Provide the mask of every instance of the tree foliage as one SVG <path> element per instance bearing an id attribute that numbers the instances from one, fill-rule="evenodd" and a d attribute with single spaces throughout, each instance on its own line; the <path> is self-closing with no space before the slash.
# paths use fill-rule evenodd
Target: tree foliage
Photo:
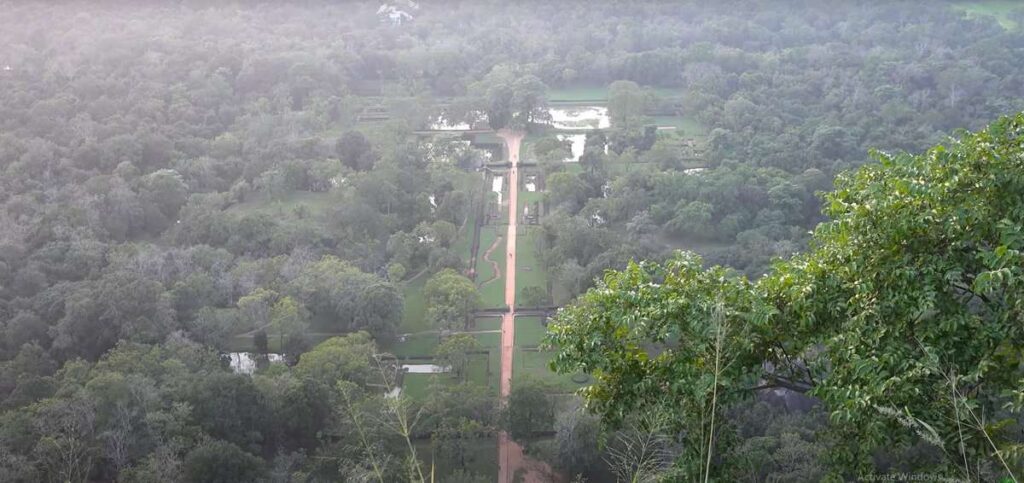
<path id="1" fill-rule="evenodd" d="M 480 304 L 480 298 L 475 284 L 466 277 L 451 269 L 446 269 L 437 273 L 427 281 L 424 290 L 424 295 L 427 305 L 427 317 L 438 328 L 451 331 L 460 329 L 464 330 L 468 328 L 473 313 Z"/>
<path id="2" fill-rule="evenodd" d="M 722 267 L 704 268 L 698 256 L 682 253 L 664 264 L 640 263 L 607 275 L 600 284 L 558 315 L 551 327 L 550 341 L 560 349 L 553 366 L 564 372 L 585 371 L 594 375 L 597 383 L 583 390 L 590 408 L 614 425 L 639 407 L 670 411 L 679 427 L 710 437 L 710 417 L 761 385 L 808 392 L 824 403 L 837 444 L 831 455 L 838 470 L 865 471 L 875 448 L 908 445 L 922 439 L 943 449 L 945 474 L 978 474 L 962 461 L 997 464 L 1020 443 L 991 429 L 1016 417 L 1002 412 L 1005 406 L 1016 411 L 1014 394 L 1019 393 L 1022 302 L 1020 260 L 1024 208 L 1018 195 L 1024 182 L 1021 141 L 1024 136 L 1024 114 L 1000 120 L 982 132 L 965 134 L 919 155 L 875 153 L 878 162 L 837 179 L 835 191 L 826 195 L 825 213 L 833 220 L 817 226 L 808 252 L 774 264 L 768 275 L 754 284 Z M 695 472 L 708 451 L 723 452 L 694 440 L 685 459 Z"/>

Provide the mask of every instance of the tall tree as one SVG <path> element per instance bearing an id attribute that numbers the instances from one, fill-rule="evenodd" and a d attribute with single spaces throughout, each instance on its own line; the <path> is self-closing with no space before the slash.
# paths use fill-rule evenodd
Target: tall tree
<path id="1" fill-rule="evenodd" d="M 306 343 L 306 336 L 309 326 L 309 314 L 306 308 L 289 295 L 278 300 L 270 310 L 270 328 L 277 337 L 281 352 L 289 354 L 296 354 L 303 350 Z"/>
<path id="2" fill-rule="evenodd" d="M 641 124 L 645 106 L 645 97 L 639 85 L 632 81 L 620 81 L 613 82 L 609 85 L 608 100 L 608 112 L 613 127 L 627 131 L 639 128 Z"/>
<path id="3" fill-rule="evenodd" d="M 869 471 L 875 449 L 921 443 L 945 449 L 942 473 L 979 477 L 979 465 L 1007 473 L 1007 458 L 1021 442 L 992 428 L 1019 417 L 1024 394 L 1019 383 L 1024 307 L 1024 200 L 1018 195 L 1024 187 L 1024 115 L 1017 115 L 917 156 L 875 154 L 878 161 L 836 181 L 837 190 L 827 195 L 825 212 L 832 220 L 816 228 L 809 252 L 778 263 L 756 285 L 717 266 L 706 270 L 697 256 L 683 253 L 662 265 L 642 263 L 611 274 L 576 303 L 562 311 L 551 326 L 550 341 L 560 349 L 553 365 L 562 372 L 586 371 L 596 375 L 596 383 L 584 391 L 590 407 L 612 425 L 637 410 L 665 411 L 695 439 L 683 457 L 693 476 L 706 475 L 730 440 L 722 435 L 721 408 L 759 386 L 809 393 L 822 401 L 830 412 L 830 430 L 838 443 L 830 455 L 837 470 Z"/>
<path id="4" fill-rule="evenodd" d="M 449 337 L 439 344 L 435 350 L 435 360 L 441 364 L 448 366 L 456 377 L 465 380 L 467 370 L 467 366 L 473 354 L 482 351 L 482 346 L 476 338 L 469 334 L 456 334 Z"/>
<path id="5" fill-rule="evenodd" d="M 433 276 L 427 282 L 424 288 L 424 295 L 427 306 L 427 316 L 431 323 L 442 329 L 451 331 L 468 328 L 473 313 L 480 304 L 480 298 L 475 284 L 466 277 L 451 269 L 444 269 Z"/>

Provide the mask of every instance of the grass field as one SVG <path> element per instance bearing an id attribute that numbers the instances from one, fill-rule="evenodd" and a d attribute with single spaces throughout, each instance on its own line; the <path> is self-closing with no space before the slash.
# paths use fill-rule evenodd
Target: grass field
<path id="1" fill-rule="evenodd" d="M 675 132 L 685 137 L 701 138 L 707 135 L 707 129 L 700 122 L 693 118 L 682 116 L 652 116 L 650 119 L 658 126 L 671 126 L 676 128 Z"/>
<path id="2" fill-rule="evenodd" d="M 405 282 L 403 287 L 404 307 L 402 323 L 399 328 L 399 332 L 404 333 L 409 333 L 420 332 L 433 329 L 428 324 L 426 318 L 426 304 L 423 292 L 428 277 L 425 271 L 416 277 Z"/>
<path id="3" fill-rule="evenodd" d="M 452 250 L 459 255 L 462 260 L 468 264 L 472 257 L 472 249 L 473 233 L 476 221 L 477 211 L 471 204 L 467 218 L 460 229 L 456 241 L 452 245 Z M 478 195 L 474 195 L 476 198 Z"/>
<path id="4" fill-rule="evenodd" d="M 543 339 L 546 333 L 546 328 L 542 325 L 540 317 L 534 316 L 517 316 L 515 319 L 516 330 L 515 335 L 515 345 L 519 347 L 537 347 Z"/>
<path id="5" fill-rule="evenodd" d="M 536 238 L 540 234 L 539 227 L 520 225 L 517 243 L 517 251 L 516 294 L 521 293 L 523 287 L 536 286 L 547 288 L 547 273 L 546 268 L 539 259 L 536 247 Z"/>
<path id="6" fill-rule="evenodd" d="M 593 85 L 579 85 L 553 89 L 548 90 L 548 101 L 552 103 L 569 102 L 567 103 L 582 102 L 606 102 L 608 97 L 608 90 L 607 86 Z"/>
<path id="7" fill-rule="evenodd" d="M 481 334 L 476 336 L 482 345 L 488 346 L 488 354 L 477 354 L 472 357 L 468 367 L 467 381 L 486 386 L 493 393 L 497 396 L 500 373 L 500 355 L 498 345 L 500 345 L 500 334 Z M 402 392 L 413 400 L 418 401 L 424 400 L 430 393 L 434 384 L 456 385 L 461 381 L 450 374 L 407 374 L 403 376 Z M 481 341 L 480 336 L 490 336 L 492 335 L 499 336 L 494 340 L 488 337 Z M 416 359 L 415 363 L 430 363 L 430 360 Z"/>
<path id="8" fill-rule="evenodd" d="M 561 392 L 572 392 L 588 383 L 579 384 L 573 381 L 571 376 L 556 374 L 549 369 L 549 363 L 554 356 L 554 352 L 544 352 L 517 347 L 513 366 L 513 385 L 518 380 L 528 377 L 551 384 Z"/>
<path id="9" fill-rule="evenodd" d="M 291 191 L 279 197 L 273 198 L 261 193 L 254 193 L 248 196 L 245 202 L 229 206 L 225 211 L 236 216 L 263 215 L 270 216 L 283 227 L 292 228 L 314 226 L 329 232 L 333 230 L 330 219 L 331 208 L 335 205 L 334 196 L 328 192 Z"/>
<path id="10" fill-rule="evenodd" d="M 387 349 L 398 358 L 423 357 L 432 357 L 435 349 L 439 342 L 439 337 L 437 333 L 425 333 L 405 336 L 405 340 L 396 341 Z"/>
<path id="11" fill-rule="evenodd" d="M 984 1 L 975 1 L 957 2 L 953 4 L 953 8 L 966 13 L 968 17 L 975 18 L 981 16 L 993 17 L 1002 27 L 1008 30 L 1013 30 L 1019 27 L 1018 23 L 1010 18 L 1010 14 L 1015 10 L 1024 8 L 1024 3 L 1017 0 L 986 0 Z"/>
<path id="12" fill-rule="evenodd" d="M 501 330 L 501 317 L 478 317 L 474 322 L 474 329 L 472 329 L 476 331 L 493 330 Z"/>
<path id="13" fill-rule="evenodd" d="M 549 89 L 548 94 L 548 102 L 551 104 L 564 104 L 595 103 L 602 104 L 607 102 L 609 95 L 609 90 L 607 85 L 595 85 L 579 84 L 575 85 Z M 658 97 L 667 98 L 680 96 L 683 92 L 683 88 L 663 87 L 657 87 L 645 86 L 654 92 Z"/>

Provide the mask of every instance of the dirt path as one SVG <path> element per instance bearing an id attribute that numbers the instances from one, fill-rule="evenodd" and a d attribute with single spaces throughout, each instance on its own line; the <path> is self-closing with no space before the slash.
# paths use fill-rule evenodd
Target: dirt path
<path id="1" fill-rule="evenodd" d="M 480 288 L 500 278 L 501 277 L 501 273 L 499 264 L 491 258 L 492 254 L 496 249 L 502 240 L 502 236 L 498 236 L 489 248 L 484 252 L 483 260 L 490 263 L 492 266 L 494 274 L 491 278 L 479 284 Z"/>
<path id="2" fill-rule="evenodd" d="M 499 131 L 498 135 L 503 139 L 507 147 L 510 165 L 508 187 L 509 219 L 506 245 L 507 249 L 505 300 L 509 310 L 502 318 L 501 355 L 499 393 L 503 402 L 510 396 L 514 345 L 515 274 L 516 270 L 515 257 L 516 252 L 518 175 L 519 149 L 523 134 L 506 131 Z M 499 435 L 499 483 L 511 483 L 516 470 L 522 466 L 522 452 L 505 431 Z"/>
<path id="3" fill-rule="evenodd" d="M 509 219 L 506 240 L 507 253 L 505 287 L 505 302 L 509 309 L 503 318 L 502 323 L 500 392 L 501 398 L 506 398 L 510 395 L 514 344 L 514 321 L 516 265 L 517 215 L 519 148 L 524 134 L 503 130 L 497 133 L 505 142 L 508 150 L 508 157 L 511 167 L 508 174 L 508 207 Z"/>
<path id="4" fill-rule="evenodd" d="M 509 219 L 506 245 L 507 251 L 505 301 L 509 311 L 502 316 L 501 333 L 500 395 L 503 401 L 510 396 L 514 349 L 516 278 L 516 251 L 518 211 L 518 170 L 520 145 L 525 133 L 502 130 L 496 134 L 504 140 L 507 147 L 510 166 L 508 183 L 509 189 L 508 195 Z M 499 483 L 511 483 L 517 471 L 522 469 L 525 473 L 523 483 L 543 483 L 552 481 L 551 470 L 545 464 L 525 458 L 521 447 L 511 439 L 507 433 L 501 432 L 499 436 Z"/>

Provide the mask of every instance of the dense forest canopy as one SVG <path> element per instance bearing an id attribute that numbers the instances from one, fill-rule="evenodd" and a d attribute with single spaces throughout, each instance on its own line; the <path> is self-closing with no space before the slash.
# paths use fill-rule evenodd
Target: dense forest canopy
<path id="1" fill-rule="evenodd" d="M 1024 11 L 1007 2 L 863 1 L 628 2 L 462 1 L 145 1 L 49 2 L 0 1 L 0 481 L 426 481 L 493 481 L 495 433 L 502 430 L 563 476 L 605 481 L 638 477 L 640 463 L 652 479 L 704 475 L 727 480 L 790 481 L 916 471 L 973 480 L 1020 474 L 1019 357 L 1019 118 L 994 120 L 1024 110 Z M 671 278 L 683 294 L 708 298 L 685 331 L 610 340 L 603 353 L 588 342 L 593 305 L 607 302 L 624 321 L 632 317 L 603 287 Z M 499 346 L 485 317 L 507 308 L 500 285 L 518 271 L 518 304 L 541 314 L 551 306 L 572 305 L 557 318 L 558 365 L 574 379 L 548 379 L 540 315 L 518 364 L 511 395 L 502 403 L 491 365 Z M 718 407 L 729 422 L 716 445 L 693 445 L 706 389 L 729 391 L 755 381 L 766 364 L 772 377 L 814 396 L 807 411 L 729 392 Z M 686 333 L 705 344 L 664 373 L 626 372 L 647 386 L 613 380 L 621 343 L 631 357 Z M 737 363 L 724 381 L 706 382 L 708 322 L 738 319 L 727 341 Z M 508 207 L 508 150 L 494 131 L 523 133 L 522 207 Z M 949 424 L 965 421 L 960 408 L 976 411 L 994 428 L 952 440 Z M 920 182 L 974 180 L 992 193 L 923 191 Z M 656 462 L 636 462 L 627 449 L 644 437 L 657 439 Z M 652 404 L 659 376 L 695 382 Z M 510 243 L 500 236 L 503 216 L 522 217 L 524 238 Z M 571 110 L 608 114 L 591 128 L 572 125 Z M 571 390 L 597 381 L 585 391 L 600 420 L 583 410 Z M 672 400 L 691 404 L 667 419 L 650 410 Z M 952 386 L 963 394 L 922 403 L 920 397 Z M 502 251 L 519 243 L 520 263 L 507 266 Z M 918 197 L 947 211 L 928 219 Z M 942 233 L 938 222 L 956 219 L 963 231 Z M 863 288 L 850 283 L 868 272 L 879 278 Z M 877 406 L 906 416 L 881 418 L 868 410 Z M 440 369 L 446 374 L 409 377 L 410 371 Z M 947 140 L 961 129 L 981 130 L 985 133 Z M 608 268 L 621 271 L 589 291 Z M 928 273 L 907 269 L 927 257 Z M 927 445 L 934 431 L 945 453 Z M 959 456 L 973 458 L 965 475 Z M 814 381 L 793 378 L 798 368 Z"/>

